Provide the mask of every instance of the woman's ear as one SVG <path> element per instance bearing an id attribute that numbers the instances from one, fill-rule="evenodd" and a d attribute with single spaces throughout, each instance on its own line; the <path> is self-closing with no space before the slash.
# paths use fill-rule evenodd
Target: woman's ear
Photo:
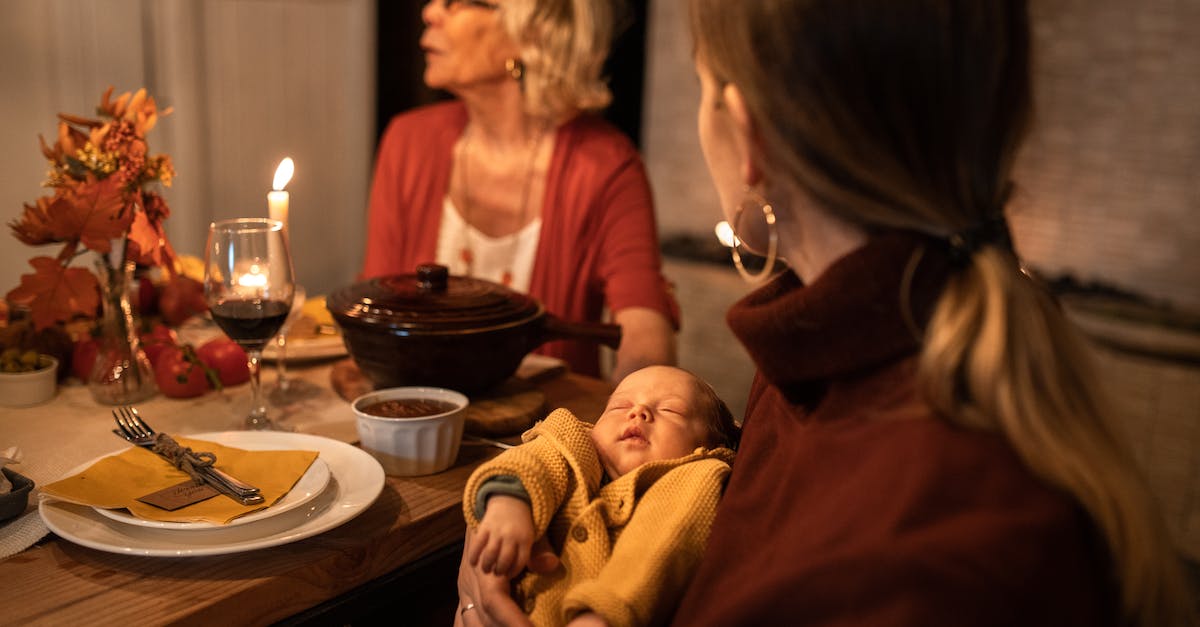
<path id="1" fill-rule="evenodd" d="M 736 139 L 741 160 L 740 173 L 743 184 L 749 187 L 753 187 L 762 181 L 763 175 L 760 162 L 761 156 L 760 145 L 757 129 L 750 116 L 744 99 L 739 88 L 731 82 L 725 84 L 722 90 L 722 99 L 735 125 Z"/>

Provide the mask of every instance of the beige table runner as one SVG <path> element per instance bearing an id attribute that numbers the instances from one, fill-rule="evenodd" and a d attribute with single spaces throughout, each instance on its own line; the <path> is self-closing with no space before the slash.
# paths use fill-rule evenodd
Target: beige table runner
<path id="1" fill-rule="evenodd" d="M 126 446 L 111 431 L 114 425 L 110 407 L 97 404 L 83 384 L 69 383 L 59 386 L 56 396 L 51 402 L 28 408 L 0 408 L 0 450 L 14 445 L 23 451 L 22 463 L 12 469 L 36 482 L 26 514 L 0 525 L 0 559 L 24 550 L 48 533 L 36 511 L 41 486 L 61 478 L 77 466 Z M 244 384 L 191 399 L 172 399 L 159 395 L 138 404 L 139 411 L 157 431 L 179 435 L 239 429 L 250 405 L 250 385 Z M 305 366 L 293 365 L 288 368 L 289 377 L 308 382 L 312 395 L 282 407 L 268 405 L 269 415 L 282 426 L 296 432 L 319 435 L 350 443 L 358 442 L 354 417 L 349 405 L 330 388 L 330 363 Z M 263 367 L 263 390 L 270 391 L 276 383 L 274 368 Z"/>

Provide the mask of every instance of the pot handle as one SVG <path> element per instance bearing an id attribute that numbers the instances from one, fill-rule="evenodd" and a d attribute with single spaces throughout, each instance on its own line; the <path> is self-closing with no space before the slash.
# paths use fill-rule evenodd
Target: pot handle
<path id="1" fill-rule="evenodd" d="M 423 293 L 431 292 L 442 293 L 447 291 L 449 276 L 449 271 L 446 266 L 435 264 L 419 264 L 416 269 L 417 285 L 418 290 Z"/>
<path id="2" fill-rule="evenodd" d="M 615 324 L 582 322 L 569 322 L 550 314 L 546 314 L 543 322 L 541 342 L 546 342 L 556 340 L 592 340 L 614 349 L 618 349 L 621 339 L 621 327 Z"/>

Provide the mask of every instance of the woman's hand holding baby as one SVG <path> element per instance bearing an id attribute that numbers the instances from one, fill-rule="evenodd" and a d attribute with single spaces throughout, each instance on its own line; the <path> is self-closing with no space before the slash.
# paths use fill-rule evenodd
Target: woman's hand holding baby
<path id="1" fill-rule="evenodd" d="M 480 568 L 482 572 L 514 577 L 524 569 L 529 561 L 535 533 L 531 508 L 523 499 L 507 495 L 497 494 L 488 498 L 485 513 L 476 531 L 475 541 L 468 545 L 466 558 L 472 566 Z"/>

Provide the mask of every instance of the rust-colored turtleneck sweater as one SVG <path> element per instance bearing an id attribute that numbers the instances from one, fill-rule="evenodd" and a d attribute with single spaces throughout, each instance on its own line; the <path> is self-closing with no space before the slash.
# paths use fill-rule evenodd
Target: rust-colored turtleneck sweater
<path id="1" fill-rule="evenodd" d="M 896 233 L 880 236 L 836 262 L 809 287 L 788 271 L 733 306 L 727 320 L 760 368 L 749 397 L 741 447 L 702 562 L 674 619 L 676 625 L 921 625 L 1114 625 L 1115 594 L 1105 549 L 1081 508 L 1069 497 L 1032 476 L 1001 436 L 961 429 L 935 417 L 914 386 L 918 340 L 902 314 L 901 283 L 915 251 L 922 250 L 910 291 L 912 319 L 922 326 L 950 269 L 944 251 L 916 236 Z"/>

